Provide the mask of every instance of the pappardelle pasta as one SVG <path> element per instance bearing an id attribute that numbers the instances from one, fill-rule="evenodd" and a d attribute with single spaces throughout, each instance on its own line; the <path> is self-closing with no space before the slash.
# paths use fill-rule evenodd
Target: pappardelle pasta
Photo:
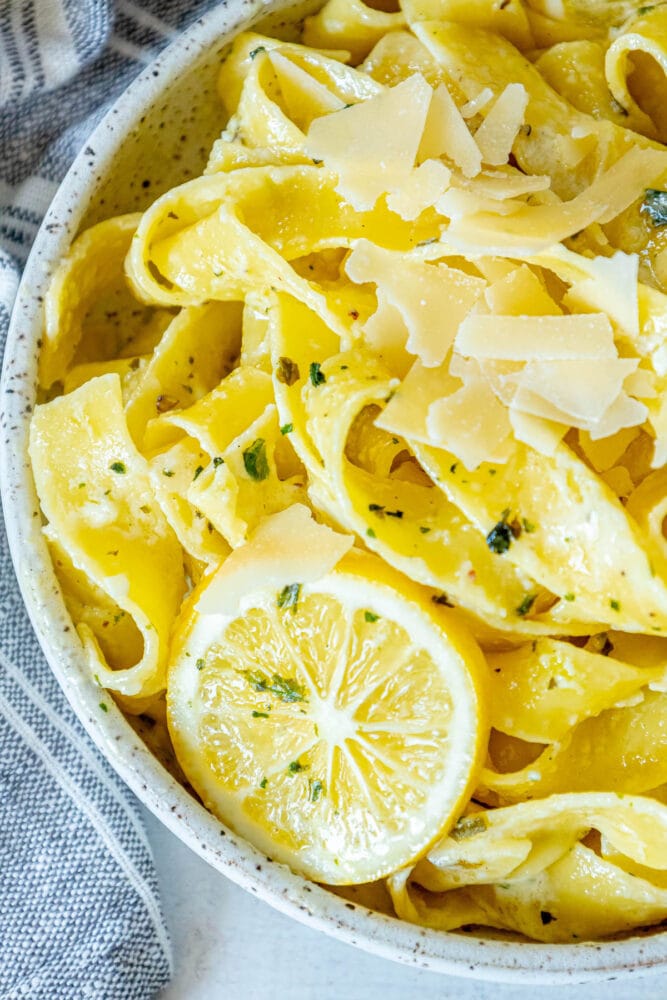
<path id="1" fill-rule="evenodd" d="M 143 213 L 104 220 L 78 237 L 50 284 L 40 362 L 41 403 L 32 420 L 30 454 L 56 574 L 95 677 L 209 809 L 273 858 L 322 883 L 382 891 L 399 918 L 439 929 L 496 928 L 550 943 L 622 934 L 667 920 L 667 99 L 667 5 L 593 0 L 406 0 L 387 10 L 355 0 L 328 0 L 291 41 L 250 30 L 237 36 L 220 65 L 221 132 L 202 175 L 163 194 Z"/>

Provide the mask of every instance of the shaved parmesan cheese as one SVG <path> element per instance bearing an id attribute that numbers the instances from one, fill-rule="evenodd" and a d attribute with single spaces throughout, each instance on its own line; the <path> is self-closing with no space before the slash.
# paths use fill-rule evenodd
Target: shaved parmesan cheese
<path id="1" fill-rule="evenodd" d="M 483 162 L 492 165 L 502 165 L 507 163 L 516 137 L 523 122 L 529 96 L 521 83 L 512 83 L 507 85 L 498 98 L 475 134 L 475 141 L 481 153 Z"/>
<path id="2" fill-rule="evenodd" d="M 600 421 L 591 425 L 587 428 L 593 441 L 616 434 L 620 429 L 639 426 L 644 423 L 648 415 L 647 407 L 643 404 L 622 393 L 617 398 Z"/>
<path id="3" fill-rule="evenodd" d="M 542 418 L 511 408 L 508 413 L 515 439 L 525 444 L 544 455 L 552 457 L 568 429 L 567 425 Z"/>
<path id="4" fill-rule="evenodd" d="M 485 292 L 485 298 L 491 312 L 505 316 L 540 315 L 562 315 L 561 310 L 548 293 L 537 275 L 525 265 L 521 265 L 488 287 Z"/>
<path id="5" fill-rule="evenodd" d="M 630 395 L 640 399 L 649 399 L 656 398 L 658 394 L 655 387 L 655 374 L 645 369 L 638 369 L 627 377 L 624 383 L 624 390 Z"/>
<path id="6" fill-rule="evenodd" d="M 448 397 L 434 401 L 429 407 L 426 422 L 426 426 L 430 441 L 435 447 L 442 447 L 453 453 L 471 471 L 484 461 L 503 462 L 508 459 L 511 448 L 511 427 L 506 409 L 496 398 L 489 386 L 483 380 L 472 380 Z"/>
<path id="7" fill-rule="evenodd" d="M 438 199 L 448 189 L 451 178 L 451 171 L 442 163 L 438 160 L 428 159 L 415 168 L 400 187 L 387 196 L 387 207 L 405 220 L 414 220 L 425 210 L 433 206 Z"/>
<path id="8" fill-rule="evenodd" d="M 314 120 L 309 128 L 305 148 L 311 158 L 326 161 L 328 167 L 338 174 L 337 191 L 359 212 L 372 209 L 380 195 L 398 188 L 408 177 L 414 165 L 432 95 L 432 89 L 420 74 L 415 74 L 407 80 L 371 99 Z"/>
<path id="9" fill-rule="evenodd" d="M 551 180 L 548 175 L 525 175 L 511 167 L 504 170 L 482 172 L 473 181 L 465 182 L 464 186 L 474 186 L 475 192 L 484 197 L 495 199 L 517 198 L 523 195 L 545 191 L 550 188 Z"/>
<path id="10" fill-rule="evenodd" d="M 278 50 L 272 50 L 268 56 L 277 77 L 285 108 L 289 116 L 300 129 L 306 130 L 314 118 L 343 109 L 345 105 L 341 99 L 316 79 L 289 59 Z"/>
<path id="11" fill-rule="evenodd" d="M 454 246 L 471 250 L 481 246 L 488 255 L 519 250 L 522 254 L 543 250 L 596 222 L 603 224 L 616 217 L 638 198 L 665 171 L 665 153 L 659 150 L 634 147 L 570 202 L 525 207 L 508 217 L 501 218 L 491 213 L 482 213 L 453 221 L 447 233 L 447 240 Z"/>
<path id="12" fill-rule="evenodd" d="M 557 316 L 495 316 L 471 314 L 463 322 L 456 337 L 455 349 L 463 355 L 484 358 L 515 361 L 617 358 L 613 330 L 606 315 L 596 314 Z"/>
<path id="13" fill-rule="evenodd" d="M 313 582 L 329 573 L 353 544 L 353 536 L 340 534 L 314 521 L 308 508 L 301 504 L 294 505 L 266 518 L 258 527 L 246 543 L 233 551 L 221 566 L 199 600 L 197 610 L 203 614 L 221 614 L 230 615 L 236 612 L 243 597 L 255 591 L 273 587 L 277 589 L 290 584 Z"/>
<path id="14" fill-rule="evenodd" d="M 634 337 L 639 333 L 638 268 L 639 260 L 636 254 L 629 255 L 619 251 L 609 258 L 599 256 L 587 262 L 587 269 L 592 276 L 574 284 L 568 292 L 564 300 L 567 307 L 579 310 L 603 310 L 623 330 Z"/>
<path id="15" fill-rule="evenodd" d="M 480 151 L 446 86 L 442 82 L 433 94 L 418 153 L 419 161 L 446 156 L 458 167 L 466 177 L 474 177 L 480 172 L 482 163 Z"/>
<path id="16" fill-rule="evenodd" d="M 527 364 L 521 373 L 519 385 L 538 395 L 570 417 L 570 423 L 599 422 L 619 395 L 625 378 L 639 363 L 635 360 L 598 358 L 594 364 L 582 364 L 580 360 L 534 361 Z"/>
<path id="17" fill-rule="evenodd" d="M 364 339 L 374 352 L 378 354 L 387 365 L 391 373 L 400 377 L 404 376 L 412 364 L 413 359 L 406 349 L 408 331 L 401 314 L 397 308 L 388 302 L 383 294 L 378 292 L 378 307 L 376 311 L 365 323 L 363 329 Z"/>
<path id="18" fill-rule="evenodd" d="M 375 421 L 376 426 L 393 434 L 397 434 L 406 438 L 429 443 L 430 437 L 426 427 L 426 421 L 429 408 L 433 401 L 450 395 L 460 388 L 461 384 L 459 380 L 452 377 L 445 366 L 437 368 L 426 368 L 417 360 L 389 402 Z"/>
<path id="19" fill-rule="evenodd" d="M 408 258 L 403 254 L 385 250 L 361 239 L 347 260 L 346 271 L 350 278 L 357 283 L 375 282 L 384 299 L 399 311 L 408 330 L 407 349 L 429 367 L 437 366 L 443 361 L 461 322 L 472 308 L 485 287 L 485 281 L 443 264 L 433 264 Z"/>
<path id="20" fill-rule="evenodd" d="M 485 107 L 486 107 L 493 98 L 494 94 L 491 88 L 485 87 L 472 99 L 462 106 L 460 110 L 461 114 L 464 119 L 469 119 L 473 117 Z"/>
<path id="21" fill-rule="evenodd" d="M 501 200 L 482 196 L 476 189 L 468 190 L 457 188 L 452 188 L 438 199 L 436 206 L 438 212 L 452 220 L 481 212 L 493 213 L 503 217 L 519 211 L 524 206 L 522 201 L 510 199 Z"/>

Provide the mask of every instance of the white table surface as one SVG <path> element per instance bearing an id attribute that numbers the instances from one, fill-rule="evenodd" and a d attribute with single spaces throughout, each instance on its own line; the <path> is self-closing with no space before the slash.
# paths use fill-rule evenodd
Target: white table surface
<path id="1" fill-rule="evenodd" d="M 409 968 L 367 954 L 320 934 L 271 909 L 209 867 L 144 809 L 144 817 L 155 856 L 162 893 L 162 901 L 173 944 L 175 968 L 171 986 L 161 994 L 159 1000 L 358 1000 L 450 1000 L 534 1000 L 539 992 L 539 1000 L 667 1000 L 667 975 L 572 987 L 503 986 L 445 976 Z"/>

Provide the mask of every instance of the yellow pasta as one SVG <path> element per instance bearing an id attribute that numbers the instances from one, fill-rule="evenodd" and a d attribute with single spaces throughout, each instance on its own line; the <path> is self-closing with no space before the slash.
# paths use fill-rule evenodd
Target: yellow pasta
<path id="1" fill-rule="evenodd" d="M 667 473 L 667 121 L 664 110 L 667 4 L 599 2 L 406 0 L 389 12 L 356 0 L 330 0 L 304 22 L 299 44 L 245 31 L 232 42 L 220 66 L 219 93 L 227 120 L 203 174 L 160 196 L 142 215 L 106 220 L 79 236 L 56 273 L 48 295 L 39 381 L 46 398 L 32 420 L 31 457 L 54 566 L 93 673 L 127 711 L 166 715 L 179 765 L 207 806 L 273 856 L 318 881 L 341 885 L 372 881 L 400 918 L 444 931 L 476 924 L 551 943 L 603 937 L 667 919 Z"/>

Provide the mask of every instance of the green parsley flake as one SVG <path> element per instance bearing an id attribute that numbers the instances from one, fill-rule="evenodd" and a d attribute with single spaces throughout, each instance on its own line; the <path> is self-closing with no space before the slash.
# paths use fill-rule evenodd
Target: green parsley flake
<path id="1" fill-rule="evenodd" d="M 258 46 L 249 52 L 249 59 L 253 60 L 261 53 L 265 52 L 266 50 L 264 46 Z"/>
<path id="2" fill-rule="evenodd" d="M 379 619 L 379 615 L 376 614 L 370 611 L 366 610 L 364 614 L 365 621 L 369 623 L 374 623 Z"/>
<path id="3" fill-rule="evenodd" d="M 252 717 L 255 718 L 269 718 L 269 714 L 261 711 L 253 710 L 252 713 Z"/>
<path id="4" fill-rule="evenodd" d="M 205 660 L 202 658 L 198 658 L 195 665 L 197 670 L 200 671 L 204 668 L 205 664 Z"/>
<path id="5" fill-rule="evenodd" d="M 280 432 L 283 436 L 289 434 L 293 432 L 293 423 L 286 423 L 280 427 Z"/>
<path id="6" fill-rule="evenodd" d="M 294 760 L 288 765 L 288 769 L 289 773 L 294 774 L 301 772 L 307 769 L 307 765 L 303 765 L 299 760 Z"/>
<path id="7" fill-rule="evenodd" d="M 647 189 L 645 193 L 644 199 L 639 210 L 648 216 L 653 226 L 657 228 L 667 225 L 667 191 L 652 189 Z"/>
<path id="8" fill-rule="evenodd" d="M 321 372 L 321 366 L 319 362 L 312 362 L 309 367 L 309 374 L 310 380 L 313 386 L 318 387 L 326 382 L 326 378 L 323 372 Z"/>
<path id="9" fill-rule="evenodd" d="M 421 534 L 426 534 L 430 532 L 431 528 L 427 526 L 420 526 L 419 530 Z"/>
<path id="10" fill-rule="evenodd" d="M 224 460 L 221 456 L 217 456 L 213 458 L 213 466 L 216 468 L 223 464 L 224 464 Z"/>
<path id="11" fill-rule="evenodd" d="M 516 609 L 517 614 L 522 617 L 529 613 L 536 599 L 536 594 L 529 594 L 524 597 L 521 603 Z"/>
<path id="12" fill-rule="evenodd" d="M 198 465 L 194 472 L 193 479 L 193 481 L 196 481 L 200 474 L 203 472 L 204 468 L 202 465 Z"/>
<path id="13" fill-rule="evenodd" d="M 610 608 L 616 612 L 620 612 L 621 608 L 620 602 L 616 599 L 610 599 Z"/>
<path id="14" fill-rule="evenodd" d="M 513 539 L 513 534 L 511 528 L 504 518 L 494 526 L 486 537 L 486 542 L 489 549 L 496 554 L 505 554 L 509 549 Z"/>
<path id="15" fill-rule="evenodd" d="M 108 712 L 108 707 L 105 702 L 100 702 L 99 704 L 99 708 L 106 713 Z"/>
<path id="16" fill-rule="evenodd" d="M 245 470 L 249 477 L 255 481 L 263 481 L 267 479 L 269 475 L 269 467 L 266 452 L 266 444 L 264 438 L 257 438 L 250 447 L 243 451 L 243 459 Z"/>
<path id="17" fill-rule="evenodd" d="M 270 679 L 259 671 L 244 671 L 244 675 L 255 691 L 272 693 L 280 700 L 286 703 L 307 702 L 306 689 L 293 678 L 284 678 L 274 673 Z"/>
<path id="18" fill-rule="evenodd" d="M 301 587 L 301 583 L 294 583 L 284 587 L 278 596 L 277 601 L 277 607 L 286 609 L 291 608 L 294 613 L 297 609 Z"/>
<path id="19" fill-rule="evenodd" d="M 169 478 L 173 477 L 174 475 L 174 471 L 170 469 L 163 469 L 162 471 L 163 475 Z"/>
<path id="20" fill-rule="evenodd" d="M 126 473 L 126 467 L 124 463 L 120 461 L 114 461 L 110 466 L 110 470 L 118 474 L 122 474 Z"/>
<path id="21" fill-rule="evenodd" d="M 523 529 L 526 533 L 534 533 L 536 530 L 536 526 L 525 517 L 521 521 Z"/>
<path id="22" fill-rule="evenodd" d="M 569 602 L 573 602 L 575 600 L 575 596 L 573 593 L 569 592 L 565 594 L 564 593 L 563 598 L 564 600 Z"/>
<path id="23" fill-rule="evenodd" d="M 264 776 L 261 781 L 259 786 L 262 790 L 266 788 L 268 783 L 268 779 Z"/>
<path id="24" fill-rule="evenodd" d="M 318 801 L 324 790 L 324 783 L 319 779 L 309 781 L 309 800 L 314 803 Z"/>
<path id="25" fill-rule="evenodd" d="M 374 530 L 371 528 L 367 528 L 366 533 L 367 536 L 371 538 L 376 538 L 376 534 Z"/>

